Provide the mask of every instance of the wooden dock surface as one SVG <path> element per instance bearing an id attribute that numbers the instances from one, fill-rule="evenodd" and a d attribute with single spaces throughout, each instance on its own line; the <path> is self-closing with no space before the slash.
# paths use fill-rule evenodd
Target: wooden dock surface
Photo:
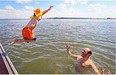
<path id="1" fill-rule="evenodd" d="M 4 49 L 1 43 L 0 44 L 0 74 L 18 74 L 18 73 L 11 61 L 9 57 L 8 56 L 8 55 Z"/>

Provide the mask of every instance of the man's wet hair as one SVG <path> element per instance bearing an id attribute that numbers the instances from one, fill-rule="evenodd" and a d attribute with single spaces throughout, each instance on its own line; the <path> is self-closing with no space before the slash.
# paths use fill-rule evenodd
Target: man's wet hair
<path id="1" fill-rule="evenodd" d="M 92 55 L 92 52 L 90 51 L 89 50 L 88 54 Z"/>

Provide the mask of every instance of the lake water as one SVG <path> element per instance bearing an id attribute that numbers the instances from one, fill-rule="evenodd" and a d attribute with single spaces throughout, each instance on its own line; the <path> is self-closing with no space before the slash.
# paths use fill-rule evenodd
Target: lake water
<path id="1" fill-rule="evenodd" d="M 67 55 L 65 45 L 66 42 L 70 42 L 71 46 L 71 51 L 76 54 L 80 54 L 82 49 L 86 47 L 89 47 L 93 52 L 91 58 L 97 66 L 99 70 L 103 69 L 104 68 L 111 71 L 112 74 L 116 73 L 116 53 L 115 46 L 116 36 L 115 38 L 116 32 L 116 20 L 108 20 L 110 19 L 105 20 L 99 19 L 100 20 L 86 19 L 42 19 L 38 24 L 34 31 L 37 38 L 37 41 L 32 43 L 18 43 L 11 46 L 8 45 L 8 44 L 14 37 L 18 38 L 22 38 L 21 33 L 22 28 L 27 24 L 29 20 L 27 19 L 24 19 L 20 20 L 0 20 L 0 41 L 3 45 L 10 58 L 17 70 L 20 74 L 81 74 L 85 73 L 85 74 L 89 73 L 93 73 L 93 71 L 88 69 L 87 69 L 82 72 L 81 72 L 77 70 L 78 64 L 76 60 Z"/>

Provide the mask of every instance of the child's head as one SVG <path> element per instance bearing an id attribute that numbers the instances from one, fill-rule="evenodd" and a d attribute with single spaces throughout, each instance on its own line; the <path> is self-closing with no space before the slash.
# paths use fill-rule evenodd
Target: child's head
<path id="1" fill-rule="evenodd" d="M 36 8 L 38 9 L 34 10 L 34 13 L 36 17 L 41 17 L 42 16 L 42 12 L 41 8 Z"/>
<path id="2" fill-rule="evenodd" d="M 29 17 L 32 19 L 34 17 L 40 18 L 42 16 L 42 12 L 41 8 L 38 8 L 34 10 L 34 14 L 31 16 Z"/>

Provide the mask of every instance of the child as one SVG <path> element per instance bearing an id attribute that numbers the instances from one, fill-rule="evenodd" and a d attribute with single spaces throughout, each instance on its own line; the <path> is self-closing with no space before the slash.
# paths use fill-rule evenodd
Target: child
<path id="1" fill-rule="evenodd" d="M 36 26 L 39 21 L 41 20 L 42 16 L 48 12 L 50 10 L 52 10 L 50 9 L 54 7 L 52 6 L 50 6 L 46 11 L 45 9 L 42 13 L 42 10 L 39 8 L 38 7 L 35 11 L 34 9 L 34 13 L 32 17 L 31 15 L 31 19 L 27 25 L 22 29 L 22 33 L 23 39 L 19 39 L 15 38 L 12 42 L 11 40 L 10 46 L 11 45 L 15 43 L 24 42 L 30 43 L 28 42 L 34 42 L 36 39 L 35 34 L 34 36 L 33 30 Z"/>

